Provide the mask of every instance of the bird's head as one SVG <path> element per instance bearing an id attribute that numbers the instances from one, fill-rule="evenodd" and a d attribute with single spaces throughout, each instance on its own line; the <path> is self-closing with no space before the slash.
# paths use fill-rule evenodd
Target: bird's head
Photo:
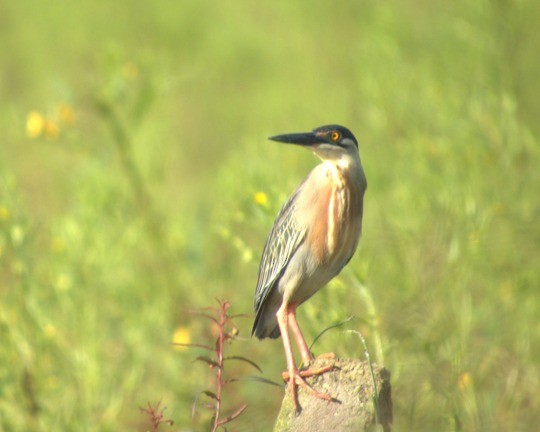
<path id="1" fill-rule="evenodd" d="M 327 125 L 316 128 L 312 132 L 298 133 L 293 133 L 273 136 L 268 139 L 275 141 L 300 145 L 309 148 L 323 160 L 339 159 L 346 155 L 352 155 L 358 152 L 358 144 L 356 139 L 349 129 L 338 125 Z"/>

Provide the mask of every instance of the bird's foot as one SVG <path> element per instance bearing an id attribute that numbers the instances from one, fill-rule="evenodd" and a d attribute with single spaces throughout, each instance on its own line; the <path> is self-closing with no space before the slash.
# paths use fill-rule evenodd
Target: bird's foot
<path id="1" fill-rule="evenodd" d="M 322 374 L 334 369 L 334 365 L 329 365 L 316 369 L 312 369 L 298 370 L 293 374 L 297 377 L 300 377 L 300 379 L 314 376 Z M 284 381 L 289 382 L 290 380 L 290 373 L 287 371 L 282 372 L 282 377 Z"/>
<path id="2" fill-rule="evenodd" d="M 302 387 L 311 395 L 318 398 L 329 401 L 335 401 L 335 398 L 323 393 L 321 393 L 315 390 L 306 382 L 304 378 L 320 375 L 333 369 L 334 365 L 326 365 L 328 366 L 313 370 L 308 369 L 306 370 L 300 370 L 296 369 L 292 371 L 286 371 L 282 373 L 283 380 L 289 383 L 293 405 L 296 413 L 300 412 L 300 407 L 298 401 L 298 394 L 297 390 L 298 386 Z M 291 381 L 291 375 L 293 378 Z"/>

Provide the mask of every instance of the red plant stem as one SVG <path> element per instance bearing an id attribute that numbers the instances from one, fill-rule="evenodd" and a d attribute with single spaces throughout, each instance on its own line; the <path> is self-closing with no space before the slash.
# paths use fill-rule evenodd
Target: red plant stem
<path id="1" fill-rule="evenodd" d="M 221 306 L 220 311 L 219 330 L 218 345 L 216 351 L 218 363 L 216 376 L 217 382 L 217 397 L 214 421 L 214 424 L 212 432 L 216 432 L 221 423 L 219 418 L 221 405 L 222 385 L 223 385 L 222 379 L 222 375 L 224 367 L 223 355 L 224 335 L 224 329 L 227 319 L 227 313 L 228 305 L 225 301 Z"/>

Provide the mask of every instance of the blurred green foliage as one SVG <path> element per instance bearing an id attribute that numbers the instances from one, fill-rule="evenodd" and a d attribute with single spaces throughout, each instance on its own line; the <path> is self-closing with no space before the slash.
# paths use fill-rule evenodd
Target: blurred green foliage
<path id="1" fill-rule="evenodd" d="M 251 313 L 259 256 L 274 216 L 284 200 L 317 161 L 305 151 L 265 141 L 272 134 L 305 130 L 327 123 L 343 123 L 356 133 L 369 183 L 365 206 L 364 235 L 358 252 L 346 271 L 300 310 L 300 319 L 309 339 L 336 322 L 355 315 L 348 328 L 363 332 L 374 358 L 392 371 L 396 430 L 500 431 L 536 429 L 540 421 L 540 297 L 540 168 L 539 128 L 540 3 L 535 0 L 278 2 L 236 2 L 186 1 L 42 2 L 1 2 L 0 8 L 0 431 L 89 430 L 146 430 L 150 427 L 137 408 L 160 400 L 180 430 L 201 428 L 207 418 L 189 419 L 193 395 L 212 384 L 204 366 L 192 365 L 193 353 L 172 348 L 175 333 L 196 342 L 215 336 L 187 310 L 214 304 L 216 297 L 230 300 L 233 313 Z M 283 392 L 256 383 L 240 383 L 228 406 L 247 399 L 250 407 L 230 430 L 270 430 Z M 267 377 L 276 380 L 285 363 L 280 342 L 250 340 L 250 319 L 240 323 L 240 338 L 230 349 L 261 364 Z M 315 344 L 315 352 L 334 351 L 341 356 L 363 356 L 363 348 L 351 334 L 334 328 Z M 231 365 L 236 375 L 243 375 L 242 365 Z"/>

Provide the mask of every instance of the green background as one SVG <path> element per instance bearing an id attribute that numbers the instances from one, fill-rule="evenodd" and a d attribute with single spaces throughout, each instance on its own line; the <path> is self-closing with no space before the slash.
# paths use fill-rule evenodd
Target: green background
<path id="1" fill-rule="evenodd" d="M 150 430 L 148 419 L 138 408 L 160 400 L 176 426 L 160 430 L 205 430 L 210 415 L 202 407 L 191 421 L 191 403 L 199 391 L 213 387 L 213 370 L 193 360 L 201 351 L 172 349 L 174 331 L 182 328 L 195 343 L 212 343 L 216 329 L 188 310 L 216 305 L 216 298 L 230 300 L 232 313 L 251 313 L 260 253 L 279 207 L 318 160 L 304 150 L 267 141 L 269 135 L 309 130 L 326 123 L 346 124 L 357 136 L 369 186 L 365 200 L 364 232 L 358 252 L 344 273 L 299 310 L 299 320 L 310 341 L 327 327 L 354 315 L 354 320 L 325 334 L 312 349 L 317 354 L 332 351 L 343 357 L 364 357 L 364 349 L 354 330 L 364 335 L 372 358 L 392 371 L 395 431 L 533 431 L 540 425 L 540 303 L 537 292 L 540 279 L 540 126 L 540 3 L 534 0 L 382 1 L 225 2 L 209 1 L 24 1 L 0 2 L 0 431 L 89 431 Z M 225 388 L 225 414 L 248 400 L 248 410 L 229 427 L 231 431 L 271 430 L 283 390 L 256 382 L 236 382 Z M 228 363 L 227 376 L 255 375 L 278 381 L 285 362 L 281 342 L 250 339 L 252 317 L 236 319 L 239 339 L 227 346 L 228 354 L 249 357 L 265 370 L 262 375 L 243 362 Z M 264 193 L 268 202 L 257 203 L 256 193 Z"/>

